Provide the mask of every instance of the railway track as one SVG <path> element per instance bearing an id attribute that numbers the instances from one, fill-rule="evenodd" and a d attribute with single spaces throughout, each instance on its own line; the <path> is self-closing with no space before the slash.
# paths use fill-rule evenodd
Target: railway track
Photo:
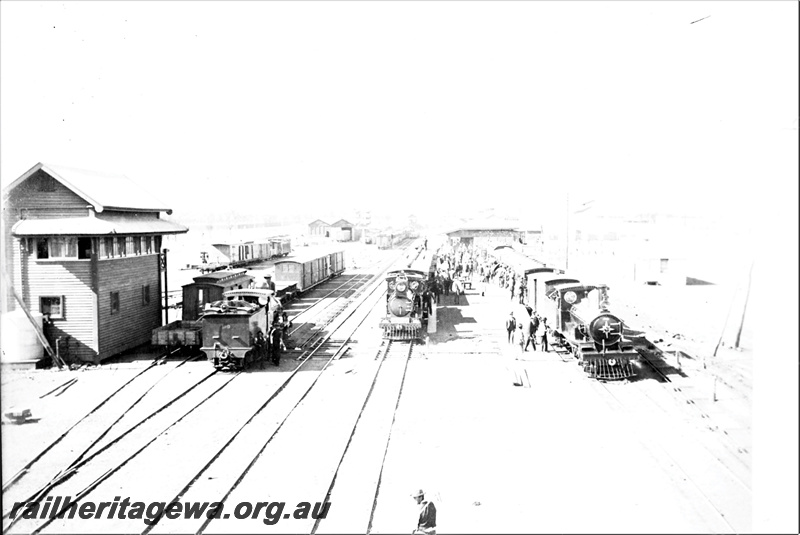
<path id="1" fill-rule="evenodd" d="M 712 532 L 740 532 L 749 530 L 749 512 L 752 493 L 749 484 L 741 477 L 741 472 L 731 468 L 731 458 L 710 447 L 708 442 L 700 439 L 698 444 L 683 437 L 693 436 L 686 427 L 691 427 L 691 423 L 680 418 L 670 406 L 665 407 L 646 391 L 635 387 L 641 383 L 613 384 L 592 381 L 592 386 L 620 421 L 620 425 L 629 426 L 635 430 L 635 436 L 645 450 L 650 453 L 688 502 L 694 504 L 696 512 Z M 719 484 L 720 479 L 728 483 L 722 488 Z"/>
<path id="2" fill-rule="evenodd" d="M 313 300 L 314 302 L 301 310 L 289 318 L 293 323 L 297 321 L 307 314 L 313 309 L 321 304 L 325 303 L 325 299 L 333 297 L 334 300 L 342 299 L 346 298 L 346 293 L 351 290 L 356 290 L 362 285 L 370 280 L 373 276 L 365 275 L 356 275 L 341 284 L 340 284 L 323 295 L 311 297 L 302 297 L 294 301 L 291 305 L 297 305 L 303 300 Z M 291 331 L 289 335 L 296 333 L 302 327 L 298 327 Z M 336 292 L 342 292 L 342 295 L 334 296 Z"/>
<path id="3" fill-rule="evenodd" d="M 158 368 L 169 357 L 178 352 L 179 348 L 166 352 L 153 360 L 150 364 L 119 387 L 86 414 L 80 418 L 39 453 L 30 460 L 13 476 L 3 484 L 3 501 L 7 504 L 12 503 L 34 487 L 42 488 L 44 481 L 51 481 L 59 475 L 48 476 L 44 473 L 47 469 L 60 464 L 60 459 L 68 452 L 84 448 L 77 458 L 64 468 L 59 473 L 75 465 L 110 432 L 120 419 L 133 410 L 152 389 L 176 369 L 197 357 L 192 355 L 184 359 L 173 368 Z M 120 393 L 128 394 L 135 384 L 143 390 L 127 407 Z M 148 382 L 140 378 L 152 370 L 160 370 L 161 375 L 147 374 L 152 381 Z M 118 417 L 103 429 L 104 422 L 113 417 L 116 409 L 121 411 Z M 11 510 L 6 507 L 1 518 L 7 519 Z M 93 427 L 99 427 L 99 434 L 95 434 Z M 24 482 L 21 488 L 16 486 Z"/>
<path id="4" fill-rule="evenodd" d="M 82 471 L 81 484 L 77 484 L 77 479 L 72 481 L 65 494 L 72 496 L 74 501 L 87 498 L 91 494 L 96 502 L 95 497 L 106 492 L 119 494 L 119 490 L 110 490 L 110 487 L 124 488 L 131 481 L 129 472 L 140 463 L 136 459 L 141 453 L 141 459 L 154 456 L 159 449 L 151 446 L 163 441 L 168 433 L 172 435 L 188 426 L 188 423 L 180 427 L 176 427 L 182 420 L 193 421 L 199 418 L 199 412 L 194 410 L 201 406 L 241 374 L 228 377 L 225 384 L 203 399 L 159 431 L 151 426 L 146 430 L 141 430 L 137 435 L 139 448 L 134 448 L 132 444 L 124 448 L 115 448 L 116 456 L 97 458 L 135 429 L 133 428 L 93 454 L 73 464 L 75 469 L 69 474 L 73 477 L 75 473 Z M 336 359 L 339 353 L 332 354 L 315 379 L 309 385 L 307 380 L 289 384 L 296 376 L 295 374 L 320 350 L 321 344 L 303 357 L 301 364 L 290 375 L 251 415 L 245 422 L 236 429 L 225 443 L 190 480 L 186 487 L 178 492 L 179 497 L 191 492 L 202 475 L 214 467 L 226 453 L 235 449 L 230 445 L 254 442 L 238 440 L 245 435 L 252 436 L 252 432 L 254 421 L 267 407 L 276 409 L 274 401 L 282 391 L 295 384 L 297 393 L 306 390 L 300 395 L 295 407 L 299 404 L 308 393 L 331 362 Z M 52 525 L 53 519 L 38 524 L 27 522 L 14 526 L 15 531 L 21 531 L 38 533 L 44 530 L 48 532 L 55 528 L 60 531 L 65 525 L 63 520 L 58 520 L 56 524 Z M 375 284 L 372 289 L 364 298 L 366 300 L 370 295 L 377 296 L 373 304 L 373 308 L 379 301 L 383 294 L 377 290 L 382 288 L 382 284 Z M 282 421 L 264 445 L 265 447 L 287 419 L 291 416 L 293 409 L 289 409 Z M 54 487 L 50 487 L 47 491 L 39 494 L 37 499 L 44 499 Z M 340 348 L 344 349 L 350 336 L 346 336 L 341 342 Z M 352 316 L 360 309 L 357 305 L 346 317 Z M 354 330 L 365 320 L 367 313 L 357 322 Z M 87 470 L 87 465 L 98 458 L 97 463 L 91 464 L 92 470 Z M 257 453 L 253 458 L 253 462 L 259 458 Z M 141 526 L 138 520 L 134 530 Z M 146 532 L 152 531 L 153 527 L 147 527 Z M 287 400 L 297 396 L 286 396 Z M 252 396 L 256 399 L 263 399 L 263 397 Z M 246 468 L 241 478 L 247 474 Z M 57 485 L 61 485 L 63 481 L 59 480 Z M 125 484 L 119 484 L 124 478 Z M 125 527 L 125 531 L 130 531 L 129 527 Z M 170 471 L 170 479 L 172 479 L 172 471 Z M 234 484 L 230 491 L 236 488 Z M 12 528 L 9 524 L 6 529 Z M 287 405 L 284 401 L 283 408 Z M 145 421 L 141 421 L 136 427 Z"/>
<path id="5" fill-rule="evenodd" d="M 99 488 L 111 486 L 120 477 L 114 477 L 128 465 L 133 466 L 137 457 L 144 452 L 153 450 L 152 446 L 185 419 L 190 418 L 195 411 L 241 375 L 226 376 L 221 385 L 182 412 L 170 410 L 171 418 L 162 417 L 152 420 L 160 413 L 218 372 L 212 372 L 170 401 L 116 436 L 113 440 L 106 440 L 105 445 L 101 442 L 104 438 L 109 439 L 111 430 L 120 427 L 120 421 L 124 418 L 130 419 L 129 415 L 164 377 L 160 378 L 142 394 L 92 441 L 75 459 L 42 486 L 28 496 L 27 500 L 8 500 L 12 501 L 41 501 L 52 495 L 55 488 L 59 487 L 60 494 L 72 496 L 74 501 L 87 498 Z M 293 373 L 233 435 L 230 440 L 214 458 L 211 463 L 234 441 L 255 416 L 281 392 L 305 363 L 319 351 L 321 344 L 306 356 Z M 4 531 L 11 530 L 37 533 L 49 528 L 53 518 L 41 523 L 25 521 L 19 524 L 20 516 L 5 524 Z M 337 357 L 339 353 L 331 355 L 318 376 L 322 374 L 327 365 Z M 375 284 L 370 294 L 375 294 L 380 285 Z M 341 348 L 345 347 L 347 340 L 342 340 Z M 312 382 L 306 393 L 314 386 Z M 348 285 L 340 285 L 340 290 Z M 186 409 L 185 402 L 181 408 Z M 349 315 L 353 315 L 357 307 Z"/>
<path id="6" fill-rule="evenodd" d="M 378 499 L 385 461 L 409 363 L 416 346 L 416 342 L 385 340 L 376 358 L 379 362 L 366 395 L 350 431 L 348 438 L 332 476 L 322 503 L 328 504 L 336 502 L 337 508 L 332 517 L 316 518 L 310 533 L 369 533 Z"/>
<path id="7" fill-rule="evenodd" d="M 699 430 L 716 432 L 718 427 L 713 423 L 714 419 L 710 412 L 696 403 L 692 390 L 687 390 L 683 381 L 674 382 L 669 375 L 675 375 L 668 372 L 678 372 L 673 367 L 667 364 L 658 356 L 652 358 L 649 351 L 640 351 L 640 361 L 655 373 L 660 382 L 664 386 L 674 404 L 669 403 L 670 399 L 655 399 L 656 393 L 647 394 L 660 408 L 672 411 L 676 410 L 685 412 L 688 419 L 695 421 L 698 415 L 700 419 Z M 750 451 L 738 443 L 724 431 L 715 435 L 717 435 L 713 441 L 708 441 L 707 448 L 711 447 L 712 442 L 716 445 L 717 455 L 725 456 L 728 464 L 734 466 L 740 480 L 750 479 L 743 474 L 750 474 L 751 468 L 748 458 Z"/>
<path id="8" fill-rule="evenodd" d="M 316 316 L 308 319 L 314 320 L 314 331 L 319 331 L 325 329 L 352 301 L 358 297 L 364 288 L 371 281 L 375 279 L 375 276 L 361 276 L 357 282 L 349 282 L 345 285 L 349 286 L 341 296 L 338 296 L 327 302 L 325 307 Z M 313 307 L 324 302 L 323 300 L 340 289 L 339 288 L 320 298 L 309 307 L 305 309 L 299 314 L 293 317 L 291 321 L 295 322 Z M 314 334 L 296 345 L 295 347 L 304 348 L 314 338 Z M 307 325 L 305 324 L 297 327 L 288 333 L 290 337 L 301 330 L 305 329 Z M 354 290 L 351 294 L 347 295 L 346 291 Z"/>
<path id="9" fill-rule="evenodd" d="M 96 441 L 93 452 L 87 455 L 90 449 L 85 450 L 79 457 L 61 470 L 50 481 L 26 498 L 13 501 L 40 502 L 51 496 L 55 496 L 57 487 L 59 496 L 70 496 L 76 501 L 83 499 L 99 485 L 107 480 L 149 447 L 159 438 L 230 384 L 238 375 L 223 375 L 215 371 L 206 374 L 198 381 L 189 381 L 190 385 L 165 403 L 136 422 L 102 446 Z M 38 523 L 33 519 L 28 519 L 18 516 L 4 526 L 4 533 L 14 528 L 15 532 L 38 533 L 52 522 L 53 518 Z M 217 381 L 209 380 L 215 376 L 219 377 Z"/>
<path id="10" fill-rule="evenodd" d="M 221 448 L 217 450 L 199 470 L 191 475 L 186 484 L 172 497 L 172 501 L 214 501 L 224 504 L 229 501 L 231 496 L 248 476 L 280 431 L 293 416 L 332 363 L 336 360 L 348 343 L 353 334 L 364 322 L 383 296 L 381 284 L 374 284 L 364 297 L 360 305 L 372 297 L 371 301 L 363 306 L 354 306 L 339 325 L 326 335 L 324 341 L 332 340 L 336 336 L 334 347 L 326 353 L 324 364 L 313 377 L 289 384 L 295 374 L 321 350 L 323 343 L 319 344 L 301 357 L 301 361 L 284 384 L 249 417 Z M 143 533 L 157 532 L 180 533 L 186 532 L 203 533 L 215 519 L 166 519 L 159 517 L 153 525 L 146 528 Z M 291 389 L 276 406 L 274 400 L 281 391 Z M 349 327 L 344 327 L 348 320 L 352 323 Z"/>

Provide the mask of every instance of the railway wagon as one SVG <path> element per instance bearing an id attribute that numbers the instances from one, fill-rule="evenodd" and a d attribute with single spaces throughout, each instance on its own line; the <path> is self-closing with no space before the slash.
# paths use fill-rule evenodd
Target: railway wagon
<path id="1" fill-rule="evenodd" d="M 222 300 L 224 292 L 235 289 L 248 287 L 255 278 L 247 274 L 245 269 L 228 270 L 218 271 L 201 275 L 194 278 L 194 282 L 183 286 L 183 295 L 182 318 L 185 322 L 198 319 L 202 314 L 206 304 Z"/>
<path id="2" fill-rule="evenodd" d="M 220 253 L 220 263 L 226 264 L 233 267 L 244 264 L 257 258 L 257 254 L 261 252 L 255 243 L 251 241 L 252 242 L 223 243 L 216 243 L 211 245 Z"/>
<path id="3" fill-rule="evenodd" d="M 436 254 L 431 250 L 425 250 L 420 246 L 416 248 L 408 248 L 411 252 L 409 256 L 404 256 L 395 268 L 386 274 L 386 313 L 380 322 L 383 338 L 394 340 L 410 340 L 422 338 L 434 305 L 431 288 L 436 272 Z"/>
<path id="4" fill-rule="evenodd" d="M 527 256 L 507 245 L 501 245 L 494 249 L 491 254 L 498 262 L 508 265 L 518 274 L 524 276 L 526 292 L 523 301 L 526 305 L 531 307 L 533 311 L 539 312 L 539 297 L 541 294 L 540 288 L 544 288 L 544 281 L 552 278 L 556 275 L 560 273 L 560 270 L 550 267 L 545 264 Z"/>
<path id="5" fill-rule="evenodd" d="M 226 371 L 238 371 L 248 368 L 254 363 L 269 357 L 274 364 L 278 363 L 283 325 L 281 303 L 276 299 L 273 290 L 247 288 L 225 291 L 222 299 L 205 305 L 201 319 L 202 329 L 202 351 L 217 370 Z"/>
<path id="6" fill-rule="evenodd" d="M 344 250 L 312 249 L 275 262 L 275 282 L 278 287 L 287 284 L 296 284 L 297 292 L 302 293 L 343 272 L 345 268 Z"/>
<path id="7" fill-rule="evenodd" d="M 291 239 L 287 236 L 280 236 L 269 239 L 269 252 L 270 258 L 283 257 L 291 253 L 292 250 L 291 245 Z"/>
<path id="8" fill-rule="evenodd" d="M 217 243 L 212 245 L 220 254 L 222 263 L 232 267 L 240 266 L 256 262 L 265 261 L 274 258 L 288 255 L 292 251 L 291 240 L 288 236 L 277 236 L 254 241 L 226 243 Z"/>

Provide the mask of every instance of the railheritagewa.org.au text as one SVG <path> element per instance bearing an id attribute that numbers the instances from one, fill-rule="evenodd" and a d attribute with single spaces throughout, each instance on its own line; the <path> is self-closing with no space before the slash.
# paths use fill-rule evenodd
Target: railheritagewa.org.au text
<path id="1" fill-rule="evenodd" d="M 18 517 L 25 519 L 34 519 L 75 518 L 87 520 L 94 519 L 141 519 L 145 524 L 153 525 L 162 518 L 173 519 L 230 519 L 254 519 L 261 518 L 264 524 L 272 525 L 283 519 L 324 519 L 327 515 L 332 502 L 299 502 L 290 510 L 286 510 L 286 502 L 240 502 L 235 505 L 232 512 L 225 512 L 224 502 L 143 502 L 139 501 L 133 502 L 128 498 L 115 497 L 113 502 L 72 501 L 70 495 L 65 498 L 60 496 L 54 497 L 50 496 L 41 502 L 15 502 L 10 514 L 12 520 Z"/>

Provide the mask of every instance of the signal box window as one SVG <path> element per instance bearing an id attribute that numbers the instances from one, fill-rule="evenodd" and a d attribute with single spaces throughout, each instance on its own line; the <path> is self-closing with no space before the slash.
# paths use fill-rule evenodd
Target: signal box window
<path id="1" fill-rule="evenodd" d="M 142 305 L 144 306 L 149 304 L 150 302 L 150 285 L 143 285 L 142 288 Z"/>
<path id="2" fill-rule="evenodd" d="M 110 313 L 113 315 L 119 313 L 119 308 L 120 304 L 119 299 L 119 292 L 110 292 Z"/>
<path id="3" fill-rule="evenodd" d="M 36 240 L 37 252 L 37 259 L 49 259 L 49 249 L 48 242 L 47 238 L 40 238 Z"/>
<path id="4" fill-rule="evenodd" d="M 38 238 L 36 241 L 37 259 L 75 258 L 79 258 L 78 253 L 78 242 L 77 238 L 71 237 L 52 237 L 48 238 Z"/>
<path id="5" fill-rule="evenodd" d="M 63 296 L 42 296 L 40 299 L 40 312 L 43 314 L 48 314 L 51 319 L 64 319 L 63 308 Z"/>
<path id="6" fill-rule="evenodd" d="M 114 237 L 105 237 L 101 243 L 102 247 L 101 255 L 105 258 L 114 258 Z"/>
<path id="7" fill-rule="evenodd" d="M 92 247 L 91 238 L 85 237 L 79 237 L 78 240 L 78 259 L 91 259 Z"/>

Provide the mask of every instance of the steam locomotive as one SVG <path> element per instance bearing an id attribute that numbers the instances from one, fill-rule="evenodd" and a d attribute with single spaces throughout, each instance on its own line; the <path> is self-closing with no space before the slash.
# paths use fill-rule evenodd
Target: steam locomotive
<path id="1" fill-rule="evenodd" d="M 592 377 L 605 380 L 629 378 L 635 374 L 630 361 L 638 359 L 638 355 L 632 343 L 624 338 L 624 322 L 609 311 L 608 289 L 606 285 L 587 285 L 576 282 L 549 283 L 545 281 L 546 296 L 549 300 L 548 315 L 553 320 L 551 325 L 556 343 L 568 349 L 576 356 L 586 372 Z"/>
<path id="2" fill-rule="evenodd" d="M 501 263 L 509 266 L 522 278 L 523 290 L 522 303 L 546 319 L 553 344 L 563 347 L 572 353 L 590 376 L 601 380 L 627 379 L 635 374 L 631 362 L 639 358 L 633 344 L 624 337 L 625 326 L 623 321 L 610 312 L 609 289 L 607 285 L 587 285 L 561 271 L 529 258 L 507 245 L 494 249 L 493 256 Z"/>
<path id="3" fill-rule="evenodd" d="M 154 329 L 152 339 L 154 345 L 195 347 L 201 349 L 217 370 L 238 371 L 266 358 L 278 365 L 281 350 L 283 333 L 287 323 L 281 301 L 275 291 L 267 288 L 252 288 L 255 278 L 241 269 L 204 274 L 194 278 L 194 282 L 183 286 L 183 320 L 178 320 L 164 326 Z"/>
<path id="4" fill-rule="evenodd" d="M 386 314 L 379 323 L 385 339 L 398 340 L 408 340 L 421 339 L 424 335 L 428 320 L 433 311 L 433 295 L 430 290 L 435 274 L 435 253 L 420 246 L 412 248 L 396 269 L 389 271 L 386 276 Z"/>
<path id="5" fill-rule="evenodd" d="M 203 345 L 201 349 L 217 370 L 226 371 L 239 371 L 247 368 L 256 362 L 269 358 L 274 365 L 279 363 L 284 322 L 282 306 L 272 290 L 264 289 L 237 289 L 224 292 L 224 299 L 207 304 L 202 317 L 202 335 Z"/>

